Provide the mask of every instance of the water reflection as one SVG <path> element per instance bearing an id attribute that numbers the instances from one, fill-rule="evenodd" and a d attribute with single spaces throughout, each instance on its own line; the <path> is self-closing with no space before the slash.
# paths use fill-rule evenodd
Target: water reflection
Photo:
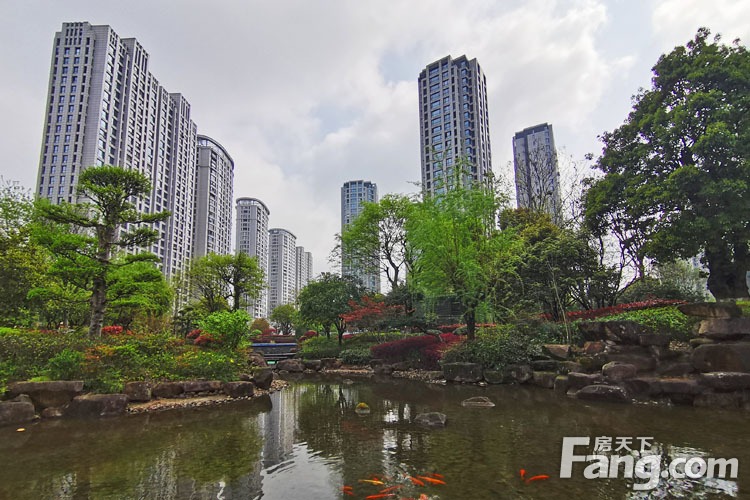
<path id="1" fill-rule="evenodd" d="M 0 429 L 0 498 L 30 498 L 249 499 L 343 498 L 341 487 L 349 485 L 360 500 L 390 485 L 403 484 L 398 497 L 417 497 L 423 492 L 440 499 L 493 498 L 740 498 L 750 487 L 742 474 L 744 464 L 750 464 L 750 441 L 745 414 L 686 408 L 593 405 L 558 397 L 550 391 L 512 387 L 437 386 L 405 381 L 388 380 L 378 383 L 321 378 L 315 381 L 300 381 L 269 398 L 212 408 L 190 409 L 96 421 L 47 421 L 32 425 L 23 434 L 7 428 Z M 643 493 L 633 491 L 633 480 L 618 479 L 584 480 L 582 464 L 578 464 L 571 479 L 559 480 L 560 454 L 563 436 L 653 436 L 658 453 L 666 460 L 679 456 L 738 457 L 741 471 L 739 480 L 661 480 L 655 490 Z M 416 414 L 437 410 L 449 416 L 446 429 L 429 430 L 413 425 Z M 491 409 L 462 408 L 461 400 L 478 395 L 488 396 L 498 405 Z M 414 485 L 409 476 L 442 473 L 446 484 Z M 526 484 L 518 476 L 522 467 L 532 474 L 548 474 L 552 479 Z M 353 410 L 360 401 L 369 404 L 372 413 L 362 417 Z"/>

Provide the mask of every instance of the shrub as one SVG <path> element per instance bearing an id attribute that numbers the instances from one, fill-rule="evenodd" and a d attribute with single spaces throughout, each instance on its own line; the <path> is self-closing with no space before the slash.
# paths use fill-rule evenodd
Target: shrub
<path id="1" fill-rule="evenodd" d="M 369 348 L 372 345 L 402 339 L 406 336 L 399 332 L 365 332 L 356 335 L 346 340 L 345 344 L 348 348 L 364 346 Z"/>
<path id="2" fill-rule="evenodd" d="M 375 345 L 371 347 L 371 354 L 373 358 L 380 358 L 392 362 L 413 361 L 419 368 L 432 369 L 437 368 L 437 363 L 442 356 L 443 351 L 449 346 L 458 342 L 460 338 L 450 333 L 442 334 L 438 337 L 430 335 L 415 336 L 411 336 L 397 340 Z"/>
<path id="3" fill-rule="evenodd" d="M 203 379 L 229 381 L 238 379 L 240 371 L 246 366 L 246 362 L 239 355 L 222 352 L 199 350 L 191 350 L 177 356 L 174 371 L 175 378 L 182 379 Z"/>
<path id="4" fill-rule="evenodd" d="M 682 300 L 662 299 L 651 299 L 642 301 L 626 303 L 590 310 L 571 311 L 566 313 L 567 319 L 571 321 L 580 320 L 589 320 L 609 316 L 626 312 L 652 308 L 683 304 L 686 302 Z M 549 313 L 541 316 L 542 319 L 551 320 Z"/>
<path id="5" fill-rule="evenodd" d="M 539 351 L 539 341 L 530 334 L 522 329 L 514 328 L 508 332 L 508 329 L 490 330 L 479 332 L 474 340 L 455 344 L 443 353 L 442 363 L 455 362 L 469 362 L 481 364 L 484 369 L 495 369 L 500 370 L 511 364 L 518 364 L 529 363 Z"/>
<path id="6" fill-rule="evenodd" d="M 605 317 L 601 319 L 608 321 L 631 320 L 650 328 L 653 332 L 668 335 L 674 340 L 688 342 L 693 336 L 694 327 L 698 319 L 687 316 L 681 313 L 675 306 L 670 307 L 664 307 L 632 311 Z"/>
<path id="7" fill-rule="evenodd" d="M 304 359 L 310 359 L 333 358 L 338 357 L 340 351 L 340 347 L 336 338 L 329 338 L 325 336 L 317 336 L 309 339 L 302 343 L 299 352 L 300 357 Z"/>
<path id="8" fill-rule="evenodd" d="M 206 345 L 210 343 L 215 343 L 220 344 L 230 351 L 236 349 L 243 337 L 247 337 L 249 332 L 248 325 L 250 318 L 246 311 L 242 310 L 236 311 L 221 311 L 210 314 L 198 322 L 199 326 L 204 333 L 195 340 L 198 345 Z M 198 340 L 202 337 L 202 344 L 198 344 Z M 209 334 L 210 338 L 205 337 Z"/>
<path id="9" fill-rule="evenodd" d="M 82 378 L 84 368 L 85 356 L 82 352 L 66 348 L 49 360 L 44 371 L 51 380 L 69 380 Z"/>
<path id="10" fill-rule="evenodd" d="M 355 347 L 342 350 L 339 356 L 343 363 L 349 365 L 367 365 L 371 358 L 370 349 L 366 347 Z"/>
<path id="11" fill-rule="evenodd" d="M 101 334 L 110 336 L 111 335 L 118 335 L 123 333 L 124 329 L 122 326 L 116 325 L 110 325 L 108 326 L 103 326 L 101 330 Z"/>

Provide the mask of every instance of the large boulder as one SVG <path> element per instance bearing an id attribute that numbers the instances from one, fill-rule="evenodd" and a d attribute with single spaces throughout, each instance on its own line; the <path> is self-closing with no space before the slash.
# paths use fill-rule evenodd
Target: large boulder
<path id="1" fill-rule="evenodd" d="M 321 369 L 322 365 L 322 364 L 321 360 L 303 360 L 304 368 L 307 370 L 319 371 Z"/>
<path id="2" fill-rule="evenodd" d="M 137 381 L 135 382 L 129 382 L 124 385 L 123 391 L 128 397 L 129 401 L 142 402 L 150 401 L 152 397 L 151 383 L 143 381 Z"/>
<path id="3" fill-rule="evenodd" d="M 542 351 L 549 356 L 554 359 L 558 360 L 563 361 L 568 359 L 570 355 L 570 346 L 566 344 L 546 344 L 542 346 Z"/>
<path id="4" fill-rule="evenodd" d="M 700 375 L 699 380 L 701 384 L 714 390 L 720 392 L 727 392 L 750 389 L 750 373 L 720 372 L 712 372 L 710 373 L 704 373 Z"/>
<path id="5" fill-rule="evenodd" d="M 21 402 L 5 401 L 0 403 L 0 426 L 7 425 L 16 424 L 30 421 L 35 418 L 35 408 L 33 404 L 29 402 Z"/>
<path id="6" fill-rule="evenodd" d="M 584 400 L 595 401 L 613 402 L 626 403 L 631 401 L 626 391 L 622 387 L 607 385 L 590 385 L 579 390 L 576 394 L 576 398 Z"/>
<path id="7" fill-rule="evenodd" d="M 263 368 L 254 372 L 253 379 L 252 381 L 257 388 L 262 390 L 266 390 L 270 389 L 273 379 L 273 373 L 272 369 L 268 368 Z"/>
<path id="8" fill-rule="evenodd" d="M 274 368 L 279 371 L 283 370 L 292 373 L 300 373 L 305 370 L 305 366 L 302 360 L 298 359 L 284 359 L 277 362 Z"/>
<path id="9" fill-rule="evenodd" d="M 693 365 L 690 361 L 680 360 L 662 361 L 657 369 L 657 374 L 668 377 L 677 377 L 687 375 L 695 371 Z"/>
<path id="10" fill-rule="evenodd" d="M 127 407 L 128 397 L 124 394 L 86 394 L 73 399 L 65 410 L 65 415 L 75 417 L 93 417 L 114 416 L 124 414 Z"/>
<path id="11" fill-rule="evenodd" d="M 578 328 L 584 340 L 588 342 L 600 342 L 607 339 L 606 331 L 602 322 L 593 321 L 593 322 L 578 322 Z M 585 350 L 585 343 L 584 348 Z"/>
<path id="12" fill-rule="evenodd" d="M 678 306 L 677 309 L 684 314 L 690 316 L 704 318 L 736 318 L 742 315 L 741 309 L 734 303 L 729 303 L 725 302 L 719 303 L 714 303 L 704 302 L 702 303 L 683 304 Z"/>
<path id="13" fill-rule="evenodd" d="M 482 367 L 479 363 L 457 362 L 455 363 L 446 363 L 442 365 L 445 381 L 473 383 L 478 382 L 483 379 Z"/>
<path id="14" fill-rule="evenodd" d="M 727 340 L 737 340 L 750 339 L 750 317 L 745 317 L 741 318 L 715 319 L 706 319 L 700 322 L 699 327 L 698 334 L 706 338 L 722 341 Z"/>
<path id="15" fill-rule="evenodd" d="M 472 397 L 465 400 L 461 403 L 463 407 L 480 408 L 491 408 L 496 406 L 488 397 L 480 396 L 476 397 Z"/>
<path id="16" fill-rule="evenodd" d="M 539 387 L 550 389 L 554 388 L 555 381 L 557 374 L 556 372 L 540 371 L 533 371 L 532 384 Z"/>
<path id="17" fill-rule="evenodd" d="M 662 334 L 647 333 L 639 335 L 639 344 L 642 346 L 669 346 L 671 340 L 669 336 Z"/>
<path id="18" fill-rule="evenodd" d="M 512 383 L 523 384 L 529 382 L 533 377 L 533 370 L 528 364 L 515 364 L 511 365 L 508 365 L 503 371 L 505 383 Z"/>
<path id="19" fill-rule="evenodd" d="M 625 354 L 608 354 L 606 356 L 608 361 L 614 361 L 634 365 L 638 372 L 646 372 L 653 371 L 656 367 L 657 363 L 655 358 L 649 354 L 646 353 L 642 354 L 637 353 Z"/>
<path id="20" fill-rule="evenodd" d="M 601 383 L 603 379 L 601 374 L 570 373 L 568 375 L 568 384 L 570 389 L 577 390 L 587 386 Z"/>
<path id="21" fill-rule="evenodd" d="M 637 377 L 624 380 L 621 384 L 626 390 L 627 393 L 635 397 L 654 397 L 662 394 L 661 379 L 657 377 Z"/>
<path id="22" fill-rule="evenodd" d="M 445 427 L 447 421 L 447 417 L 445 414 L 437 412 L 430 412 L 416 415 L 414 422 L 415 424 L 428 427 Z"/>
<path id="23" fill-rule="evenodd" d="M 483 373 L 484 380 L 489 384 L 502 384 L 507 382 L 505 377 L 505 373 L 500 370 L 484 370 Z"/>
<path id="24" fill-rule="evenodd" d="M 269 366 L 265 358 L 261 352 L 255 351 L 250 351 L 248 354 L 248 362 L 249 366 L 254 367 L 264 367 Z"/>
<path id="25" fill-rule="evenodd" d="M 606 345 L 603 341 L 588 341 L 583 344 L 582 353 L 586 355 L 592 356 L 604 352 Z M 602 327 L 602 332 L 604 331 Z"/>
<path id="26" fill-rule="evenodd" d="M 622 344 L 639 344 L 641 334 L 650 333 L 646 327 L 634 321 L 626 320 L 621 321 L 610 321 L 602 322 L 604 326 L 604 330 L 606 334 L 606 339 Z"/>
<path id="27" fill-rule="evenodd" d="M 31 399 L 36 410 L 40 412 L 45 408 L 52 407 L 60 407 L 66 405 L 75 397 L 79 395 L 83 392 L 84 381 L 48 381 L 46 382 L 17 382 L 9 384 L 8 389 L 8 396 L 11 398 L 21 394 L 27 394 Z"/>
<path id="28" fill-rule="evenodd" d="M 694 349 L 692 356 L 692 362 L 695 369 L 701 372 L 750 372 L 750 343 L 744 343 L 729 343 L 709 344 L 701 345 Z"/>
<path id="29" fill-rule="evenodd" d="M 183 382 L 163 382 L 158 384 L 152 388 L 152 396 L 158 398 L 173 398 L 178 396 L 184 393 Z"/>
<path id="30" fill-rule="evenodd" d="M 184 392 L 193 394 L 203 392 L 220 392 L 223 387 L 223 383 L 218 380 L 192 380 L 182 382 Z"/>
<path id="31" fill-rule="evenodd" d="M 558 370 L 560 362 L 550 359 L 544 359 L 540 360 L 535 360 L 531 361 L 532 370 L 537 371 L 552 371 L 556 372 Z"/>
<path id="32" fill-rule="evenodd" d="M 232 382 L 226 382 L 223 387 L 224 393 L 233 398 L 252 397 L 254 393 L 254 385 L 252 382 L 240 381 L 236 381 Z"/>
<path id="33" fill-rule="evenodd" d="M 614 362 L 610 362 L 604 365 L 602 369 L 602 373 L 605 378 L 606 379 L 611 382 L 617 383 L 627 379 L 635 377 L 638 368 L 631 364 L 616 362 Z"/>
<path id="34" fill-rule="evenodd" d="M 342 364 L 341 360 L 336 358 L 322 358 L 321 361 L 321 370 L 332 369 L 336 369 L 341 368 Z"/>

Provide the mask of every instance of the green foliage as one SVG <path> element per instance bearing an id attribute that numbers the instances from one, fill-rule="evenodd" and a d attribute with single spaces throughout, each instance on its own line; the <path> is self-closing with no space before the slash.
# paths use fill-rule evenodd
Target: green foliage
<path id="1" fill-rule="evenodd" d="M 242 251 L 236 254 L 222 255 L 211 253 L 194 261 L 190 271 L 190 278 L 192 285 L 201 297 L 201 301 L 209 313 L 223 310 L 231 299 L 232 311 L 239 310 L 258 298 L 264 286 L 265 275 L 258 263 L 257 257 L 252 257 Z"/>
<path id="2" fill-rule="evenodd" d="M 586 219 L 589 227 L 600 235 L 612 231 L 618 238 L 622 250 L 632 258 L 639 278 L 645 275 L 644 259 L 651 258 L 663 263 L 702 254 L 709 270 L 708 287 L 716 299 L 748 297 L 745 274 L 750 265 L 750 117 L 747 111 L 750 100 L 750 52 L 738 43 L 731 46 L 720 44 L 718 36 L 711 43 L 708 29 L 700 28 L 693 40 L 661 57 L 653 68 L 652 88 L 639 92 L 634 98 L 633 109 L 622 126 L 610 133 L 603 134 L 604 151 L 596 166 L 606 175 L 592 183 L 586 197 Z"/>
<path id="3" fill-rule="evenodd" d="M 365 332 L 356 335 L 344 341 L 347 348 L 351 348 L 363 346 L 368 347 L 377 344 L 402 339 L 405 335 L 400 332 Z"/>
<path id="4" fill-rule="evenodd" d="M 250 325 L 250 329 L 254 331 L 255 330 L 262 332 L 270 328 L 270 323 L 264 318 L 255 318 Z"/>
<path id="5" fill-rule="evenodd" d="M 68 380 L 81 379 L 83 372 L 85 356 L 82 352 L 66 348 L 48 361 L 45 371 L 47 377 L 51 380 Z"/>
<path id="6" fill-rule="evenodd" d="M 242 310 L 232 311 L 233 312 L 225 311 L 215 312 L 198 321 L 198 325 L 201 330 L 212 335 L 214 339 L 226 349 L 231 350 L 236 349 L 242 340 L 247 338 L 249 333 L 248 326 L 250 318 L 246 311 Z"/>
<path id="7" fill-rule="evenodd" d="M 631 320 L 648 327 L 655 333 L 668 335 L 674 340 L 686 342 L 690 340 L 694 334 L 694 329 L 698 319 L 684 315 L 674 306 L 666 307 L 654 308 L 628 312 L 599 319 L 598 321 Z"/>
<path id="8" fill-rule="evenodd" d="M 246 365 L 246 360 L 241 356 L 235 353 L 220 352 L 204 350 L 198 350 L 194 351 L 188 351 L 176 357 L 175 362 L 174 375 L 179 379 L 213 379 L 225 381 L 237 380 L 240 373 Z"/>
<path id="9" fill-rule="evenodd" d="M 309 339 L 302 343 L 298 353 L 299 356 L 304 359 L 311 359 L 334 358 L 338 357 L 341 350 L 341 347 L 336 339 L 330 338 L 323 336 L 317 336 Z"/>
<path id="10" fill-rule="evenodd" d="M 109 306 L 107 315 L 109 324 L 121 325 L 127 329 L 137 316 L 146 317 L 156 317 L 166 314 L 170 310 L 173 297 L 172 290 L 162 274 L 157 268 L 154 262 L 139 261 L 131 264 L 121 261 L 115 261 L 110 277 L 110 282 L 107 292 Z"/>
<path id="11" fill-rule="evenodd" d="M 294 323 L 296 323 L 298 319 L 298 314 L 295 308 L 292 304 L 283 304 L 275 307 L 270 316 L 270 319 L 276 323 L 283 334 L 288 335 L 292 333 Z"/>
<path id="12" fill-rule="evenodd" d="M 325 333 L 329 336 L 332 326 L 337 329 L 339 345 L 342 341 L 342 336 L 345 330 L 345 323 L 341 316 L 349 311 L 349 301 L 359 301 L 364 292 L 361 285 L 353 278 L 349 276 L 339 276 L 329 273 L 322 273 L 320 277 L 303 288 L 298 295 L 299 313 L 303 321 L 321 324 Z"/>
<path id="13" fill-rule="evenodd" d="M 343 349 L 338 356 L 344 364 L 351 365 L 367 365 L 371 358 L 370 349 L 366 347 L 353 347 L 351 348 Z"/>
<path id="14" fill-rule="evenodd" d="M 501 370 L 512 364 L 522 364 L 529 363 L 535 355 L 539 354 L 539 347 L 543 342 L 527 329 L 514 327 L 506 325 L 504 328 L 481 331 L 474 340 L 469 340 L 453 346 L 443 354 L 442 363 L 469 362 L 481 364 L 484 369 Z"/>

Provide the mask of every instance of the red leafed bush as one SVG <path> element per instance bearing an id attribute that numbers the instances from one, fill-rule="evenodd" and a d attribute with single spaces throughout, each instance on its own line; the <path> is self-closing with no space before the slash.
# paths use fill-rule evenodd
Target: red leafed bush
<path id="1" fill-rule="evenodd" d="M 389 362 L 413 361 L 421 368 L 428 369 L 436 369 L 444 351 L 450 346 L 461 341 L 461 337 L 445 332 L 438 337 L 429 335 L 410 337 L 380 344 L 371 347 L 371 354 L 373 358 L 383 359 Z"/>
<path id="2" fill-rule="evenodd" d="M 194 345 L 205 347 L 218 342 L 216 340 L 212 335 L 208 333 L 203 333 L 198 336 L 194 341 Z"/>
<path id="3" fill-rule="evenodd" d="M 319 334 L 317 332 L 312 330 L 309 330 L 303 334 L 300 338 L 300 342 L 307 340 L 313 337 L 315 337 Z"/>
<path id="4" fill-rule="evenodd" d="M 567 319 L 571 321 L 580 320 L 589 320 L 618 314 L 633 311 L 666 306 L 683 304 L 687 302 L 681 300 L 665 299 L 651 299 L 644 301 L 621 304 L 597 309 L 589 310 L 573 311 L 566 313 Z M 547 320 L 551 320 L 550 314 L 546 314 L 541 317 Z"/>
<path id="5" fill-rule="evenodd" d="M 122 334 L 124 329 L 122 326 L 116 325 L 108 325 L 110 326 L 106 326 L 102 327 L 101 333 L 104 335 L 109 335 L 109 336 Z"/>
<path id="6" fill-rule="evenodd" d="M 275 328 L 271 327 L 270 327 L 263 330 L 262 329 L 262 334 L 266 336 L 270 335 L 275 334 L 277 330 Z"/>
<path id="7" fill-rule="evenodd" d="M 194 329 L 187 334 L 186 338 L 191 339 L 195 339 L 200 336 L 203 332 L 201 329 Z"/>
<path id="8" fill-rule="evenodd" d="M 351 300 L 348 303 L 350 312 L 339 315 L 347 324 L 356 328 L 372 331 L 384 326 L 396 318 L 405 314 L 405 308 L 401 305 L 386 305 L 383 299 L 379 300 L 369 296 L 365 296 L 361 299 L 361 303 Z"/>

